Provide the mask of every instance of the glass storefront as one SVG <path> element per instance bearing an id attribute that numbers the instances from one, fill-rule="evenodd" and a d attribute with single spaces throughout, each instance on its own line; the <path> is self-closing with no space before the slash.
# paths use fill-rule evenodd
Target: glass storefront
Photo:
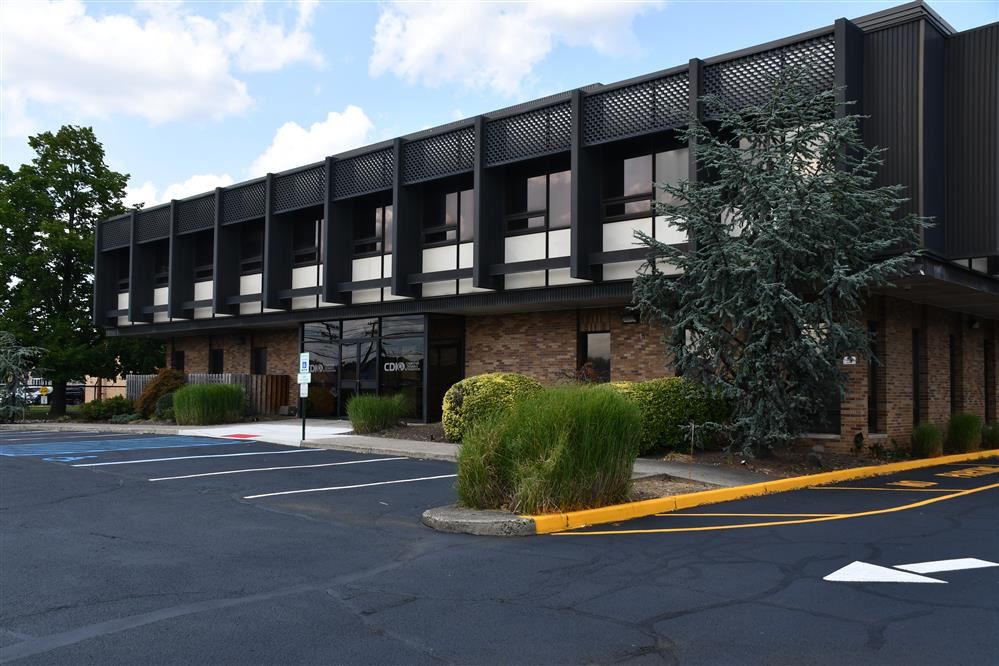
<path id="1" fill-rule="evenodd" d="M 345 415 L 347 402 L 357 394 L 405 395 L 413 418 L 423 420 L 439 420 L 444 391 L 463 377 L 463 320 L 459 317 L 416 315 L 308 323 L 303 326 L 303 351 L 309 352 L 312 375 L 307 410 L 308 417 L 341 417 Z"/>

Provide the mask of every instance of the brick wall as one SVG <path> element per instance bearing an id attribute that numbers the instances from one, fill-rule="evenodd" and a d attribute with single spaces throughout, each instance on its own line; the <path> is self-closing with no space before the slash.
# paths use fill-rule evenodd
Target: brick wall
<path id="1" fill-rule="evenodd" d="M 286 374 L 292 377 L 287 404 L 296 405 L 298 398 L 298 388 L 295 382 L 298 367 L 299 337 L 297 328 L 248 332 L 244 334 L 208 335 L 172 338 L 167 346 L 167 363 L 172 364 L 173 350 L 184 351 L 184 371 L 190 373 L 208 373 L 208 349 L 224 349 L 223 371 L 233 373 L 249 373 L 251 350 L 258 347 L 267 348 L 267 374 Z"/>
<path id="2" fill-rule="evenodd" d="M 611 378 L 615 381 L 641 381 L 674 374 L 667 366 L 667 358 L 662 328 L 644 322 L 631 324 L 623 322 L 624 309 L 612 309 L 609 318 L 611 337 Z"/>
<path id="3" fill-rule="evenodd" d="M 480 316 L 466 317 L 466 377 L 491 372 L 520 372 L 544 382 L 564 381 L 575 373 L 577 358 L 577 314 L 575 310 Z"/>

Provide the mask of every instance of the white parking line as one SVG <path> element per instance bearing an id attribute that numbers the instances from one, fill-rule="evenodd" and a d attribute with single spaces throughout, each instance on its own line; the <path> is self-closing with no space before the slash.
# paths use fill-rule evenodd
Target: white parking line
<path id="1" fill-rule="evenodd" d="M 259 455 L 273 455 L 299 453 L 316 452 L 326 451 L 326 449 L 299 449 L 287 451 L 275 451 L 253 452 L 225 454 L 215 454 L 191 456 L 183 456 L 164 458 L 133 460 L 79 464 L 74 464 L 73 467 L 84 467 L 114 465 L 133 464 L 151 462 L 158 462 L 206 458 L 214 458 Z"/>
<path id="2" fill-rule="evenodd" d="M 385 485 L 405 483 L 446 478 L 453 478 L 458 475 L 455 474 L 433 476 L 407 479 L 341 486 L 285 491 L 246 496 L 242 499 L 254 499 L 277 496 L 311 493 L 360 488 Z"/>
<path id="3" fill-rule="evenodd" d="M 408 458 L 402 457 L 392 457 L 390 458 L 369 459 L 319 464 L 286 466 L 231 470 L 178 476 L 151 478 L 147 480 L 152 482 L 159 481 L 185 479 L 214 476 L 266 471 L 298 469 L 317 468 L 368 463 L 373 463 L 391 461 L 405 460 Z"/>

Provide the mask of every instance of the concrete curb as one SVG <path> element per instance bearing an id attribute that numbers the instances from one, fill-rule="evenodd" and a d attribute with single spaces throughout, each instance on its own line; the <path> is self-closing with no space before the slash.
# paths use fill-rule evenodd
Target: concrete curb
<path id="1" fill-rule="evenodd" d="M 441 532 L 470 534 L 480 536 L 529 536 L 537 533 L 535 524 L 532 518 L 500 511 L 485 511 L 462 508 L 455 505 L 427 509 L 422 515 L 423 524 Z"/>
<path id="2" fill-rule="evenodd" d="M 385 438 L 371 437 L 356 435 L 337 435 L 330 438 L 302 441 L 300 445 L 305 448 L 318 448 L 379 455 L 402 456 L 411 458 L 433 460 L 449 462 L 455 462 L 457 455 L 457 445 L 449 443 L 437 442 L 421 442 L 419 447 L 409 444 L 409 440 L 393 440 Z M 402 445 L 393 442 L 408 442 Z"/>
<path id="3" fill-rule="evenodd" d="M 982 451 L 829 472 L 719 489 L 565 513 L 521 516 L 533 520 L 537 534 L 546 534 L 595 525 L 621 521 L 705 505 L 801 489 L 814 486 L 890 474 L 909 470 L 999 456 L 999 449 Z"/>
<path id="4" fill-rule="evenodd" d="M 0 424 L 0 430 L 41 430 L 61 432 L 85 432 L 106 433 L 110 432 L 119 433 L 185 435 L 185 428 L 176 426 L 162 425 L 142 425 L 95 423 L 90 424 L 78 423 L 63 423 L 43 422 L 35 424 L 25 422 L 12 424 Z M 197 430 L 199 427 L 192 426 L 189 430 Z"/>

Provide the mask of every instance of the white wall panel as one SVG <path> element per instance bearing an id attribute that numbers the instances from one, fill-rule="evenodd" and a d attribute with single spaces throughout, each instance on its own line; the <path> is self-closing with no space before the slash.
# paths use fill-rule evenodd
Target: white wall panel
<path id="1" fill-rule="evenodd" d="M 567 228 L 548 232 L 548 257 L 555 257 L 570 256 L 571 252 L 571 231 Z"/>
<path id="2" fill-rule="evenodd" d="M 628 262 L 622 262 L 607 264 L 603 265 L 603 279 L 607 281 L 630 279 L 634 279 L 637 271 L 644 262 L 640 261 L 630 261 Z"/>
<path id="3" fill-rule="evenodd" d="M 655 238 L 659 241 L 669 245 L 687 243 L 687 235 L 673 226 L 667 223 L 666 217 L 661 216 L 657 216 L 655 227 Z"/>
<path id="4" fill-rule="evenodd" d="M 164 305 L 168 305 L 168 287 L 155 288 L 153 302 L 154 306 Z M 153 323 L 166 322 L 170 321 L 169 313 L 165 311 L 163 312 L 154 312 L 153 319 Z"/>
<path id="5" fill-rule="evenodd" d="M 352 303 L 363 303 L 378 302 L 380 299 L 381 289 L 377 288 L 375 289 L 366 289 L 354 291 L 352 293 Z"/>
<path id="6" fill-rule="evenodd" d="M 127 310 L 129 305 L 129 295 L 128 291 L 123 293 L 119 293 L 117 297 L 117 309 L 122 310 Z M 129 324 L 129 321 L 127 315 L 125 316 L 119 316 L 116 323 L 120 326 L 125 326 Z"/>
<path id="7" fill-rule="evenodd" d="M 456 280 L 452 279 L 444 281 L 425 283 L 422 286 L 422 296 L 427 297 L 447 295 L 454 295 L 456 292 Z"/>
<path id="8" fill-rule="evenodd" d="M 623 221 L 603 224 L 603 243 L 602 248 L 604 252 L 629 249 L 633 249 L 640 246 L 634 235 L 635 231 L 641 231 L 647 234 L 652 235 L 652 218 L 642 218 L 640 219 Z"/>
<path id="9" fill-rule="evenodd" d="M 213 298 L 214 292 L 213 281 L 207 281 L 194 282 L 194 300 L 209 300 Z M 209 307 L 194 308 L 194 319 L 212 318 L 213 307 Z"/>
<path id="10" fill-rule="evenodd" d="M 460 243 L 458 252 L 459 258 L 458 268 L 472 268 L 474 259 L 473 254 L 473 249 L 474 243 L 470 242 Z"/>
<path id="11" fill-rule="evenodd" d="M 536 271 L 524 273 L 509 274 L 505 276 L 504 285 L 506 289 L 516 289 L 537 287 L 541 287 L 545 286 L 545 271 Z"/>
<path id="12" fill-rule="evenodd" d="M 319 280 L 318 270 L 317 266 L 305 266 L 292 269 L 292 289 L 318 286 Z M 292 299 L 292 309 L 299 309 L 316 308 L 318 296 L 310 296 L 296 297 Z"/>
<path id="13" fill-rule="evenodd" d="M 559 269 L 550 269 L 548 280 L 550 286 L 558 285 L 584 283 L 590 282 L 587 280 L 572 278 L 570 275 L 570 268 L 561 268 Z"/>
<path id="14" fill-rule="evenodd" d="M 262 292 L 262 274 L 258 273 L 256 274 L 240 276 L 240 295 L 254 294 Z M 260 314 L 262 305 L 260 301 L 239 304 L 239 314 Z"/>
<path id="15" fill-rule="evenodd" d="M 457 249 L 453 246 L 446 247 L 437 247 L 424 249 L 422 252 L 422 268 L 421 272 L 426 273 L 442 271 L 453 270 L 457 268 Z"/>
<path id="16" fill-rule="evenodd" d="M 468 293 L 491 292 L 493 290 L 474 287 L 472 278 L 467 278 L 459 280 L 459 293 L 465 294 Z"/>
<path id="17" fill-rule="evenodd" d="M 356 282 L 381 278 L 381 257 L 376 256 L 372 257 L 366 257 L 352 260 L 352 266 L 351 281 Z"/>
<path id="18" fill-rule="evenodd" d="M 505 248 L 504 259 L 505 263 L 510 263 L 533 260 L 544 259 L 546 255 L 545 233 L 536 233 L 509 237 L 505 238 Z"/>

